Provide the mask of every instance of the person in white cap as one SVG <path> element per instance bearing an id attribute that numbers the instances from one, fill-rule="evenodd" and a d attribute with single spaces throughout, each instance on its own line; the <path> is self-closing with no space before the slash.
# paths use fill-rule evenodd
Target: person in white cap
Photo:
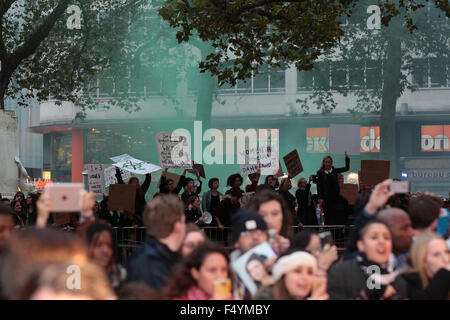
<path id="1" fill-rule="evenodd" d="M 265 287 L 260 293 L 255 296 L 255 300 L 328 300 L 328 295 L 326 292 L 326 278 L 316 278 L 317 264 L 316 259 L 309 253 L 302 251 L 288 251 L 277 260 L 272 270 L 273 285 Z"/>

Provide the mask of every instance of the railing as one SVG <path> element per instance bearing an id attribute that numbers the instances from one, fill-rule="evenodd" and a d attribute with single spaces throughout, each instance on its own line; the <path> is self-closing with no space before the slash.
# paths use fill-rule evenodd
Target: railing
<path id="1" fill-rule="evenodd" d="M 145 227 L 129 227 L 117 228 L 113 228 L 113 229 L 118 250 L 119 257 L 119 262 L 124 263 L 134 250 L 144 244 L 145 232 Z M 315 225 L 308 225 L 301 228 L 297 226 L 293 226 L 294 232 L 295 234 L 301 230 L 309 230 L 315 233 L 330 231 L 334 242 L 338 248 L 339 253 L 342 254 L 345 249 L 345 245 L 351 226 L 341 225 L 327 225 L 323 226 Z M 232 250 L 231 235 L 231 228 L 228 227 L 223 229 L 223 230 L 217 227 L 202 227 L 202 229 L 208 239 L 223 244 L 228 249 Z"/>

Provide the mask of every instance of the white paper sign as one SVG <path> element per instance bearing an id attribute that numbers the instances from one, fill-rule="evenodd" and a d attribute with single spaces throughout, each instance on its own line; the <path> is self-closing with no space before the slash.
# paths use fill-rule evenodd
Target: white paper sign
<path id="1" fill-rule="evenodd" d="M 143 175 L 144 174 L 151 173 L 156 171 L 161 170 L 161 167 L 130 157 L 129 159 L 116 163 L 112 164 L 120 169 L 134 173 Z"/>
<path id="2" fill-rule="evenodd" d="M 89 191 L 92 192 L 97 195 L 102 195 L 106 193 L 105 188 L 104 167 L 102 164 L 88 164 L 87 163 L 86 168 L 88 172 L 88 177 Z"/>
<path id="3" fill-rule="evenodd" d="M 278 150 L 273 150 L 268 146 L 261 146 L 263 147 L 249 149 L 240 155 L 245 157 L 247 164 L 240 164 L 240 170 L 242 175 L 246 175 L 257 172 L 259 170 L 261 170 L 261 174 L 272 174 L 279 170 L 279 157 Z"/>
<path id="4" fill-rule="evenodd" d="M 131 159 L 135 159 L 134 158 L 127 154 L 124 154 L 117 156 L 109 158 L 114 162 L 117 163 L 123 161 Z"/>
<path id="5" fill-rule="evenodd" d="M 192 168 L 192 164 L 191 149 L 190 140 L 188 137 L 178 134 L 170 132 L 158 132 L 156 137 L 156 141 L 158 148 L 159 157 L 160 161 L 160 165 L 165 168 Z"/>
<path id="6" fill-rule="evenodd" d="M 105 186 L 107 189 L 112 184 L 117 184 L 118 182 L 115 176 L 116 172 L 116 167 L 112 166 L 110 167 L 109 167 L 104 170 Z M 132 173 L 131 172 L 120 169 L 122 179 L 125 183 L 129 180 L 128 179 L 132 177 Z"/>
<path id="7" fill-rule="evenodd" d="M 360 125 L 335 125 L 331 124 L 329 131 L 329 149 L 331 154 L 343 154 L 346 152 L 350 155 L 360 155 Z"/>

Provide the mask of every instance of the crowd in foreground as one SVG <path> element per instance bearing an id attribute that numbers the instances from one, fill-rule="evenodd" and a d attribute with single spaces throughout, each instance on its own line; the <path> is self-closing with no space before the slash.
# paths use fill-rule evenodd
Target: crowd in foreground
<path id="1" fill-rule="evenodd" d="M 183 175 L 177 185 L 165 177 L 166 170 L 160 183 L 160 192 L 146 204 L 145 195 L 151 180 L 150 174 L 141 186 L 137 178 L 132 178 L 128 183 L 137 185 L 136 208 L 133 212 L 102 212 L 101 205 L 95 203 L 93 193 L 84 192 L 82 210 L 75 215 L 76 232 L 66 232 L 54 227 L 50 210 L 52 199 L 44 192 L 37 197 L 20 194 L 8 205 L 6 200 L 0 203 L 0 294 L 3 299 L 133 299 L 152 300 L 156 299 L 217 300 L 305 300 L 335 300 L 346 299 L 369 300 L 422 300 L 427 299 L 446 300 L 450 299 L 450 251 L 448 201 L 428 193 L 397 195 L 388 190 L 393 180 L 387 180 L 361 193 L 353 207 L 355 218 L 343 255 L 339 256 L 335 245 L 322 243 L 318 234 L 305 230 L 293 234 L 293 225 L 303 224 L 308 219 L 317 218 L 306 181 L 301 180 L 303 193 L 289 203 L 290 178 L 285 179 L 279 189 L 275 188 L 277 177 L 258 186 L 259 173 L 252 175 L 246 192 L 254 192 L 244 203 L 240 202 L 243 192 L 240 188 L 243 179 L 237 174 L 229 179 L 230 190 L 223 197 L 218 191 L 219 179 L 209 179 L 209 190 L 199 197 L 201 184 Z M 130 225 L 143 225 L 146 231 L 145 244 L 135 250 L 124 266 L 117 262 L 117 247 L 112 227 L 125 220 Z M 338 175 L 332 166 L 327 169 L 322 166 L 321 170 L 326 170 L 325 183 L 319 187 L 318 206 L 327 208 L 324 220 L 331 219 L 337 201 L 334 194 L 339 194 Z M 245 267 L 258 290 L 252 292 L 242 277 L 231 265 L 240 258 L 266 242 L 275 254 L 269 258 L 260 254 L 250 254 Z M 228 232 L 230 250 L 223 245 L 207 239 L 202 229 L 202 209 L 211 213 L 216 226 Z M 320 177 L 309 178 L 320 184 Z M 183 195 L 177 196 L 183 186 Z"/>

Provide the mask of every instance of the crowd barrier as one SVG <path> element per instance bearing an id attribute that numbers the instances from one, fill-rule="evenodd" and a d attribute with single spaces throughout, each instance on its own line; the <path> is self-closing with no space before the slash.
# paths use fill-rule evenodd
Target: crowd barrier
<path id="1" fill-rule="evenodd" d="M 118 250 L 118 261 L 125 265 L 126 260 L 133 252 L 137 248 L 144 244 L 145 232 L 145 227 L 120 227 L 122 228 L 115 227 L 113 229 Z M 295 234 L 301 230 L 308 230 L 312 232 L 317 233 L 328 231 L 331 233 L 334 242 L 338 248 L 339 254 L 343 253 L 345 249 L 345 245 L 351 226 L 341 225 L 327 225 L 323 226 L 315 225 L 306 225 L 301 227 L 295 226 L 292 227 Z M 201 228 L 209 240 L 211 240 L 223 244 L 227 249 L 232 250 L 231 237 L 231 228 L 227 228 L 221 229 L 217 227 L 210 227 L 206 226 Z"/>

